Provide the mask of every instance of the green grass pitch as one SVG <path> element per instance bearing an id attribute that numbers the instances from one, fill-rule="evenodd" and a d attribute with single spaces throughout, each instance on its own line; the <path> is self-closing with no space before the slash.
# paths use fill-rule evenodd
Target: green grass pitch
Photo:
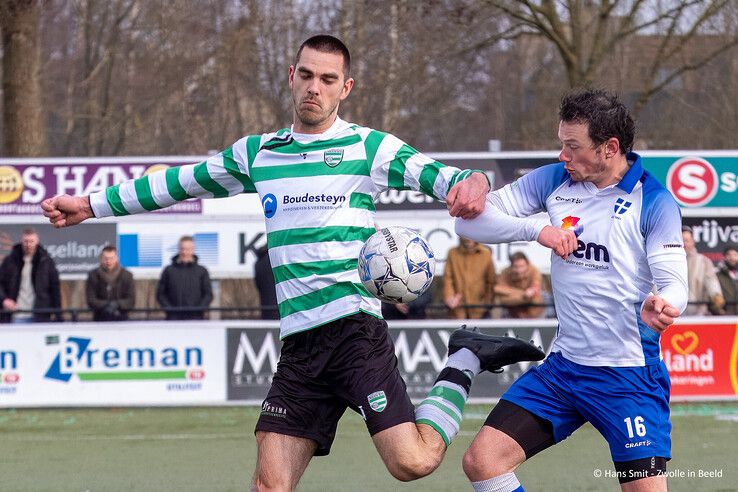
<path id="1" fill-rule="evenodd" d="M 254 466 L 256 449 L 252 430 L 259 411 L 255 408 L 226 407 L 222 408 L 83 409 L 63 410 L 0 410 L 0 490 L 7 491 L 232 491 L 246 490 Z M 461 433 L 450 448 L 441 467 L 431 476 L 412 483 L 396 482 L 385 470 L 367 434 L 362 419 L 349 411 L 342 419 L 331 455 L 313 460 L 298 490 L 327 492 L 336 491 L 438 491 L 471 490 L 461 469 L 461 457 L 489 410 L 489 406 L 468 406 Z M 738 491 L 738 404 L 673 405 L 673 459 L 669 464 L 670 473 L 681 475 L 670 479 L 670 491 Z M 591 426 L 586 425 L 563 443 L 538 455 L 519 469 L 518 475 L 527 491 L 556 490 L 580 491 L 619 490 L 616 479 L 596 476 L 598 469 L 604 475 L 613 469 L 605 443 Z M 722 473 L 722 477 L 703 476 L 711 473 Z"/>

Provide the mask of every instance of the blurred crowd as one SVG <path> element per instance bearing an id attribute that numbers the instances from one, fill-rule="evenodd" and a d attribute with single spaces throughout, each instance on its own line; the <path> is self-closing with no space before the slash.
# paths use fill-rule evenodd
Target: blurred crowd
<path id="1" fill-rule="evenodd" d="M 498 273 L 490 247 L 461 237 L 458 245 L 447 252 L 443 277 L 415 301 L 407 304 L 383 304 L 383 315 L 389 320 L 439 318 L 464 319 L 531 319 L 556 317 L 548 280 L 522 252 L 512 253 L 508 266 Z M 60 278 L 53 259 L 40 242 L 36 231 L 30 228 L 23 231 L 19 243 L 15 244 L 0 266 L 0 322 L 28 323 L 61 320 Z M 738 245 L 732 244 L 725 247 L 721 259 L 716 265 L 711 259 L 697 251 L 691 228 L 684 226 L 682 232 L 688 263 L 689 305 L 684 315 L 738 315 Z M 198 263 L 192 236 L 182 236 L 178 243 L 178 252 L 163 270 L 156 286 L 156 299 L 167 320 L 206 319 L 213 297 L 210 275 L 207 269 Z M 120 265 L 118 252 L 115 246 L 107 246 L 101 251 L 99 266 L 88 273 L 85 286 L 86 302 L 94 321 L 126 321 L 135 303 L 135 284 L 133 274 Z M 278 319 L 277 300 L 267 249 L 263 247 L 257 251 L 254 276 L 262 319 Z"/>

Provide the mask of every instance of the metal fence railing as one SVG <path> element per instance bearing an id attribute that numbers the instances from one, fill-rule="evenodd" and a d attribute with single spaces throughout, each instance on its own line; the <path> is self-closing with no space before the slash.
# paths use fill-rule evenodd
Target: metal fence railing
<path id="1" fill-rule="evenodd" d="M 183 315 L 187 319 L 186 314 L 194 312 L 205 313 L 205 319 L 278 319 L 278 306 L 229 306 L 227 307 L 208 307 L 198 308 L 188 307 L 152 308 L 134 308 L 127 311 L 129 320 L 160 320 L 165 319 L 167 313 Z M 77 322 L 93 320 L 93 310 L 86 308 L 70 308 L 60 309 L 49 308 L 45 309 L 5 311 L 0 309 L 0 322 L 7 322 L 24 320 L 31 321 L 35 318 L 39 321 Z M 506 314 L 508 308 L 544 307 L 549 316 L 543 315 L 538 318 L 555 318 L 553 303 L 531 303 L 514 305 L 500 304 L 471 304 L 458 306 L 465 309 L 480 309 L 487 313 L 486 318 L 490 317 L 489 313 L 495 313 L 495 317 L 503 319 L 510 317 Z M 439 303 L 432 303 L 425 306 L 425 319 L 448 319 L 449 311 L 445 304 Z M 734 302 L 728 302 L 724 308 L 729 314 L 738 304 Z M 690 302 L 689 306 L 703 306 L 710 304 L 706 302 Z M 198 319 L 202 316 L 195 316 L 190 319 Z"/>

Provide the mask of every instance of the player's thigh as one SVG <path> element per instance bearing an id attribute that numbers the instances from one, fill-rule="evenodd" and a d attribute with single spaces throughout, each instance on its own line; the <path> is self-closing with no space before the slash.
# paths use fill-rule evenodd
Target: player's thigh
<path id="1" fill-rule="evenodd" d="M 332 364 L 328 373 L 329 381 L 336 395 L 365 420 L 368 431 L 372 436 L 401 424 L 411 423 L 414 429 L 415 409 L 407 393 L 407 387 L 399 371 L 394 345 L 388 332 L 386 321 L 362 313 L 345 319 L 353 323 L 352 331 L 334 351 L 332 355 Z"/>
<path id="2" fill-rule="evenodd" d="M 253 490 L 294 490 L 317 448 L 317 442 L 309 439 L 270 432 L 256 431 L 257 449 L 257 463 L 253 481 Z"/>

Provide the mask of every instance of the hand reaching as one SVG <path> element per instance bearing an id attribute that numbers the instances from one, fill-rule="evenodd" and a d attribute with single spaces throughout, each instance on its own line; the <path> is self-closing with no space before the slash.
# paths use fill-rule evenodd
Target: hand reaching
<path id="1" fill-rule="evenodd" d="M 89 196 L 82 197 L 72 196 L 64 194 L 44 200 L 41 205 L 44 216 L 48 218 L 52 225 L 57 228 L 72 226 L 78 224 L 87 219 L 95 216 L 90 205 Z"/>
<path id="2" fill-rule="evenodd" d="M 664 332 L 674 321 L 680 314 L 679 310 L 659 296 L 653 295 L 649 295 L 644 302 L 641 314 L 641 318 L 647 325 L 660 333 Z"/>
<path id="3" fill-rule="evenodd" d="M 470 176 L 454 185 L 450 190 L 446 199 L 447 207 L 451 216 L 466 219 L 472 219 L 476 217 L 484 211 L 487 193 L 490 191 L 489 183 L 486 177 L 482 173 L 476 172 Z"/>
<path id="4" fill-rule="evenodd" d="M 557 228 L 549 225 L 544 227 L 540 232 L 537 240 L 540 244 L 553 250 L 555 254 L 565 260 L 571 253 L 577 249 L 577 238 L 573 231 Z"/>

